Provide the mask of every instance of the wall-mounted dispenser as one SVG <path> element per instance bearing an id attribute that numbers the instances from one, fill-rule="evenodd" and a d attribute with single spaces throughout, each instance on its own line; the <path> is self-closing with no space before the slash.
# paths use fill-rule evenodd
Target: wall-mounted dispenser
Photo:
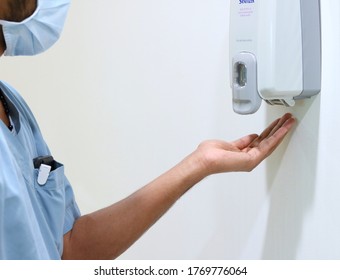
<path id="1" fill-rule="evenodd" d="M 296 100 L 310 97 L 320 92 L 321 86 L 321 38 L 320 15 L 320 0 L 230 0 L 230 62 L 231 84 L 233 95 L 233 110 L 240 114 L 250 114 L 255 112 L 259 109 L 262 99 L 272 105 L 280 105 L 293 106 Z"/>

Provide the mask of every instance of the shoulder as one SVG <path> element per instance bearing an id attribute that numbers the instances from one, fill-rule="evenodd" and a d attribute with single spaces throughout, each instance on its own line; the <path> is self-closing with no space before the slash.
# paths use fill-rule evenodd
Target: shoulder
<path id="1" fill-rule="evenodd" d="M 18 114 L 22 116 L 29 124 L 32 128 L 37 127 L 38 127 L 38 125 L 34 116 L 31 110 L 28 105 L 24 99 L 16 89 L 9 84 L 5 82 L 0 80 L 0 88 L 9 101 L 9 107 L 12 107 L 13 111 L 14 114 Z"/>
<path id="2" fill-rule="evenodd" d="M 0 80 L 0 87 L 8 99 L 10 99 L 11 103 L 12 101 L 16 107 L 18 107 L 28 108 L 28 106 L 24 99 L 23 98 L 15 88 L 6 82 Z M 17 108 L 19 109 L 21 108 Z"/>

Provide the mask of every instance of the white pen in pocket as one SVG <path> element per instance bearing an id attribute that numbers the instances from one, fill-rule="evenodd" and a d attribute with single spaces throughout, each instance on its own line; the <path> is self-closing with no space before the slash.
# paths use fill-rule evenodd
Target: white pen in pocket
<path id="1" fill-rule="evenodd" d="M 40 186 L 41 186 L 45 185 L 47 181 L 51 170 L 51 165 L 41 164 L 39 168 L 38 176 L 37 181 Z"/>

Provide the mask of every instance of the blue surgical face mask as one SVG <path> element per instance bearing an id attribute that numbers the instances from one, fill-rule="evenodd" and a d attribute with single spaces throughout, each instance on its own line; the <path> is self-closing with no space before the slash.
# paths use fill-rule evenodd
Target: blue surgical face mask
<path id="1" fill-rule="evenodd" d="M 15 22 L 0 20 L 0 25 L 2 25 L 3 32 L 6 44 L 6 50 L 3 54 L 6 56 L 35 55 L 43 52 L 52 46 L 59 38 L 62 31 L 65 20 L 70 3 L 70 0 L 37 0 L 37 7 L 35 11 L 32 15 L 21 22 Z"/>

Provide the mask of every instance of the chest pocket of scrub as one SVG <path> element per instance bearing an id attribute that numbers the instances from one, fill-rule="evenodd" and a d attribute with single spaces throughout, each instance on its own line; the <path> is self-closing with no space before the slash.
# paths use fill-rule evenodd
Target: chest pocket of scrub
<path id="1" fill-rule="evenodd" d="M 34 173 L 36 194 L 40 207 L 40 213 L 45 221 L 43 230 L 46 235 L 44 236 L 49 236 L 55 243 L 59 252 L 61 252 L 63 243 L 62 244 L 63 231 L 65 219 L 65 185 L 64 166 L 60 163 L 53 160 L 53 166 L 52 164 L 51 169 L 43 185 L 40 180 L 38 184 L 39 173 L 39 169 L 42 167 L 35 166 Z"/>

